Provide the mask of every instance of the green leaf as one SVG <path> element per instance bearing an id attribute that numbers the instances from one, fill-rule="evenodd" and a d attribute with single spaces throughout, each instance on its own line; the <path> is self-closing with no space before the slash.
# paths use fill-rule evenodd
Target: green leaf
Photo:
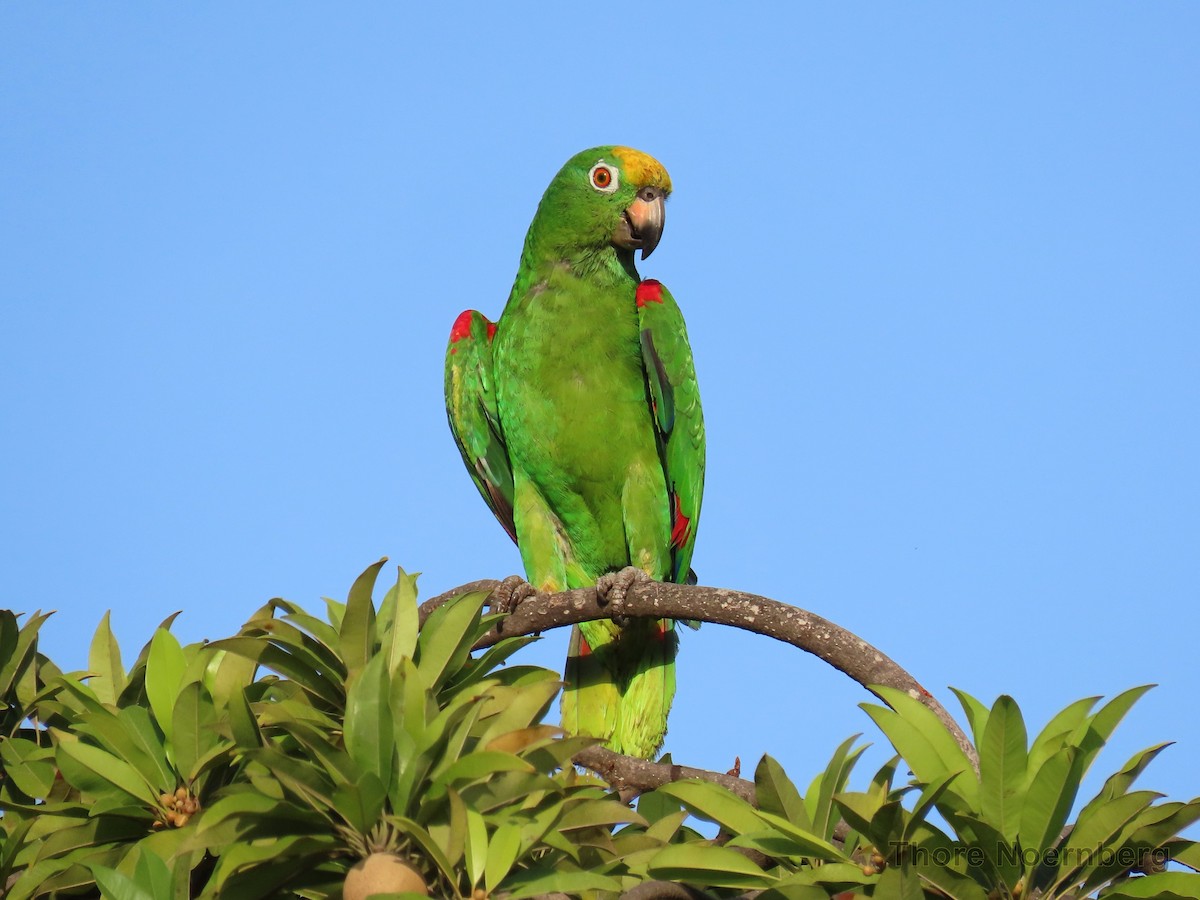
<path id="1" fill-rule="evenodd" d="M 538 635 L 522 635 L 503 639 L 473 658 L 472 664 L 455 679 L 455 690 L 464 689 L 471 684 L 489 677 L 510 657 L 524 647 L 541 640 Z"/>
<path id="2" fill-rule="evenodd" d="M 1027 750 L 1027 732 L 1018 706 L 1010 696 L 1002 695 L 996 701 L 991 710 L 979 750 L 980 765 L 979 786 L 981 813 L 1010 841 L 1016 840 L 1022 803 L 1021 792 L 1026 780 Z"/>
<path id="3" fill-rule="evenodd" d="M 871 834 L 871 824 L 883 804 L 881 797 L 874 793 L 870 794 L 861 792 L 844 792 L 835 796 L 834 801 L 849 826 L 855 831 L 864 836 L 869 838 Z"/>
<path id="4" fill-rule="evenodd" d="M 983 737 L 989 714 L 988 708 L 977 699 L 963 691 L 951 687 L 950 689 L 955 695 L 963 709 L 973 736 L 976 747 L 982 743 Z"/>
<path id="5" fill-rule="evenodd" d="M 1153 685 L 1145 685 L 1130 689 L 1118 695 L 1098 710 L 1085 725 L 1077 728 L 1077 742 L 1083 751 L 1085 772 L 1094 757 L 1109 739 L 1117 726 L 1130 709 Z"/>
<path id="6" fill-rule="evenodd" d="M 947 815 L 948 822 L 968 847 L 975 848 L 975 854 L 983 854 L 983 864 L 976 866 L 975 860 L 968 857 L 973 869 L 977 869 L 991 880 L 988 887 L 997 886 L 995 878 L 1009 889 L 1018 883 L 1023 873 L 1021 859 L 1015 852 L 1015 847 L 1005 840 L 1004 836 L 987 821 L 968 814 L 956 814 Z"/>
<path id="7" fill-rule="evenodd" d="M 226 650 L 253 660 L 258 664 L 291 680 L 316 699 L 335 708 L 341 708 L 344 703 L 344 679 L 336 673 L 331 674 L 315 669 L 304 660 L 260 637 L 238 636 L 213 642 L 208 645 L 212 650 Z"/>
<path id="8" fill-rule="evenodd" d="M 1127 794 L 1087 810 L 1087 815 L 1081 813 L 1063 848 L 1064 863 L 1060 868 L 1058 878 L 1054 884 L 1054 888 L 1074 882 L 1102 863 L 1101 855 L 1096 852 L 1110 843 L 1122 830 L 1131 821 L 1161 795 L 1148 791 L 1140 791 Z"/>
<path id="9" fill-rule="evenodd" d="M 1184 829 L 1189 827 L 1200 819 L 1200 797 L 1185 803 L 1165 803 L 1155 809 L 1154 821 L 1145 822 L 1141 821 L 1132 836 L 1132 842 L 1152 848 L 1158 848 L 1174 839 Z M 1187 863 L 1181 857 L 1178 861 Z M 1185 848 L 1179 847 L 1180 852 Z"/>
<path id="10" fill-rule="evenodd" d="M 91 644 L 88 663 L 89 670 L 92 675 L 88 684 L 103 703 L 114 705 L 127 683 L 125 670 L 122 666 L 120 649 L 110 627 L 110 612 L 106 611 L 96 631 Z"/>
<path id="11" fill-rule="evenodd" d="M 1108 851 L 1093 868 L 1079 893 L 1086 895 L 1128 872 L 1132 860 L 1161 847 L 1200 818 L 1200 798 L 1189 803 L 1170 802 L 1144 809 L 1133 818 L 1110 843 Z M 1170 856 L 1161 856 L 1159 860 L 1165 862 Z"/>
<path id="12" fill-rule="evenodd" d="M 660 786 L 656 792 L 676 798 L 695 815 L 718 824 L 734 834 L 759 831 L 762 827 L 759 811 L 743 800 L 726 789 L 710 782 L 698 780 L 680 780 Z"/>
<path id="13" fill-rule="evenodd" d="M 851 770 L 866 747 L 861 747 L 856 750 L 852 747 L 860 735 L 854 735 L 842 742 L 836 750 L 827 766 L 814 782 L 814 787 L 805 799 L 805 804 L 813 832 L 827 839 L 832 836 L 836 821 L 832 796 L 843 790 Z M 800 821 L 795 821 L 796 825 L 802 825 Z"/>
<path id="14" fill-rule="evenodd" d="M 620 824 L 633 823 L 645 826 L 649 824 L 626 804 L 617 801 L 602 799 L 597 799 L 575 803 L 564 813 L 555 826 L 558 831 L 565 831 L 602 826 L 611 826 Z"/>
<path id="15" fill-rule="evenodd" d="M 755 895 L 760 900 L 826 900 L 830 896 L 829 891 L 822 887 L 812 883 L 809 875 L 813 879 L 817 878 L 817 874 L 807 873 L 789 876 L 787 882 L 767 891 Z"/>
<path id="16" fill-rule="evenodd" d="M 30 617 L 22 627 L 17 627 L 17 615 L 8 610 L 4 610 L 3 642 L 0 646 L 5 652 L 0 655 L 0 695 L 7 696 L 25 676 L 37 654 L 37 637 L 40 627 L 52 613 L 37 613 Z"/>
<path id="17" fill-rule="evenodd" d="M 375 612 L 372 600 L 374 585 L 380 570 L 387 560 L 386 556 L 367 568 L 356 580 L 350 590 L 340 628 L 340 651 L 349 675 L 353 675 L 362 669 L 375 651 L 376 638 L 375 631 Z"/>
<path id="18" fill-rule="evenodd" d="M 378 776 L 370 771 L 363 773 L 354 785 L 342 784 L 335 789 L 333 797 L 335 810 L 352 828 L 362 834 L 367 834 L 376 825 L 383 811 L 387 795 Z"/>
<path id="19" fill-rule="evenodd" d="M 52 749 L 40 747 L 31 740 L 20 738 L 12 738 L 0 741 L 0 759 L 3 763 L 3 772 L 23 794 L 38 801 L 46 798 L 53 786 L 57 770 Z"/>
<path id="20" fill-rule="evenodd" d="M 818 835 L 796 826 L 783 818 L 759 809 L 756 814 L 760 820 L 772 828 L 799 849 L 801 855 L 817 860 L 849 862 L 849 858 L 832 844 Z"/>
<path id="21" fill-rule="evenodd" d="M 348 689 L 344 727 L 344 736 L 347 753 L 362 770 L 375 774 L 386 792 L 390 784 L 395 769 L 392 714 L 390 706 L 391 687 L 383 654 L 377 654 L 352 678 Z"/>
<path id="22" fill-rule="evenodd" d="M 484 869 L 484 884 L 489 895 L 495 892 L 501 882 L 509 872 L 516 860 L 520 851 L 520 827 L 510 824 L 501 824 L 493 834 L 487 848 Z"/>
<path id="23" fill-rule="evenodd" d="M 1171 745 L 1169 741 L 1151 747 L 1141 751 L 1133 756 L 1120 770 L 1108 778 L 1098 795 L 1088 804 L 1114 799 L 1127 791 L 1136 779 L 1162 750 Z"/>
<path id="24" fill-rule="evenodd" d="M 938 800 L 951 783 L 961 776 L 966 777 L 971 777 L 962 773 L 948 773 L 924 787 L 915 803 L 908 822 L 905 826 L 902 833 L 902 840 L 906 843 L 913 842 L 915 833 L 924 822 L 927 815 L 936 805 Z"/>
<path id="25" fill-rule="evenodd" d="M 155 808 L 158 802 L 157 793 L 132 766 L 110 753 L 79 741 L 58 742 L 56 754 L 59 769 L 70 783 L 87 793 L 99 793 L 104 790 L 103 785 L 109 785 L 123 792 L 134 800 L 145 804 L 146 808 Z"/>
<path id="26" fill-rule="evenodd" d="M 970 877 L 949 867 L 932 863 L 927 866 L 913 867 L 925 881 L 942 892 L 946 900 L 987 900 L 990 896 L 986 890 Z"/>
<path id="27" fill-rule="evenodd" d="M 294 659 L 297 666 L 303 666 L 315 674 L 319 673 L 328 679 L 335 679 L 341 682 L 346 680 L 346 666 L 336 651 L 311 635 L 295 623 L 296 616 L 286 616 L 282 618 L 263 618 L 251 620 L 243 628 L 242 635 L 267 640 Z M 335 633 L 335 648 L 338 640 Z M 215 652 L 224 652 L 218 648 Z"/>
<path id="28" fill-rule="evenodd" d="M 388 630 L 388 669 L 393 675 L 399 666 L 401 658 L 414 658 L 419 630 L 419 622 L 417 598 L 417 574 L 408 575 L 403 568 L 398 566 L 397 582 L 387 593 L 381 606 L 381 622 Z"/>
<path id="29" fill-rule="evenodd" d="M 871 690 L 883 699 L 909 727 L 904 729 L 892 725 L 893 730 L 913 752 L 913 757 L 893 740 L 893 744 L 921 781 L 930 782 L 945 772 L 962 771 L 973 771 L 973 766 L 956 739 L 933 711 L 919 700 L 900 690 L 883 686 L 872 686 Z M 972 779 L 963 778 L 956 783 L 954 792 L 962 797 L 971 808 L 977 808 L 978 783 Z M 871 716 L 892 741 L 893 737 L 876 716 Z M 914 729 L 919 735 L 919 739 L 912 737 Z"/>
<path id="30" fill-rule="evenodd" d="M 240 791 L 220 798 L 204 810 L 185 849 L 201 848 L 210 850 L 216 855 L 221 855 L 222 848 L 247 839 L 262 822 L 273 822 L 289 829 L 293 828 L 299 812 L 295 805 L 268 797 L 254 791 Z"/>
<path id="31" fill-rule="evenodd" d="M 126 760 L 135 766 L 147 781 L 157 786 L 176 788 L 176 775 L 167 760 L 163 737 L 160 730 L 152 720 L 150 710 L 144 706 L 129 706 L 118 710 L 117 718 L 131 745 L 138 753 L 125 756 Z M 113 743 L 108 749 L 116 749 L 118 745 Z"/>
<path id="32" fill-rule="evenodd" d="M 205 682 L 216 707 L 221 710 L 226 709 L 230 703 L 232 698 L 241 696 L 245 687 L 252 683 L 257 666 L 256 662 L 243 656 L 216 649 L 212 654 L 212 659 Z"/>
<path id="33" fill-rule="evenodd" d="M 889 900 L 924 900 L 925 894 L 920 876 L 908 866 L 890 866 L 883 871 L 876 886 L 875 895 L 881 897 L 885 897 Z"/>
<path id="34" fill-rule="evenodd" d="M 196 778 L 197 765 L 213 747 L 217 739 L 216 726 L 217 717 L 210 695 L 199 682 L 191 682 L 182 688 L 176 700 L 172 718 L 172 749 L 176 769 L 181 776 L 190 783 Z"/>
<path id="35" fill-rule="evenodd" d="M 707 887 L 723 887 L 749 889 L 771 887 L 778 879 L 765 872 L 743 855 L 725 847 L 705 844 L 689 843 L 669 845 L 654 855 L 648 864 L 648 870 L 654 878 L 700 885 Z"/>
<path id="36" fill-rule="evenodd" d="M 892 710 L 866 703 L 860 705 L 875 722 L 913 772 L 919 781 L 929 783 L 950 771 L 959 771 L 971 768 L 966 761 L 954 768 L 948 768 L 927 736 L 923 727 L 913 723 Z M 937 722 L 936 727 L 945 731 L 941 723 Z M 962 779 L 962 784 L 967 784 L 969 779 Z M 962 785 L 957 785 L 958 790 L 962 791 Z"/>
<path id="37" fill-rule="evenodd" d="M 150 643 L 146 666 L 145 690 L 155 719 L 170 743 L 173 733 L 173 711 L 181 686 L 182 678 L 187 665 L 186 659 L 178 640 L 167 629 L 161 628 L 154 633 Z"/>
<path id="38" fill-rule="evenodd" d="M 242 750 L 255 749 L 264 745 L 264 741 L 256 719 L 245 694 L 245 690 L 241 689 L 229 695 L 226 706 L 226 713 L 232 736 L 238 748 Z"/>
<path id="39" fill-rule="evenodd" d="M 1142 898 L 1156 898 L 1162 900 L 1200 900 L 1200 875 L 1188 872 L 1177 872 L 1171 871 L 1125 880 L 1104 895 L 1105 900 L 1142 900 Z"/>
<path id="40" fill-rule="evenodd" d="M 1091 709 L 1100 698 L 1095 696 L 1073 702 L 1059 712 L 1048 722 L 1034 739 L 1030 748 L 1027 773 L 1030 778 L 1034 776 L 1044 761 L 1066 746 L 1072 745 L 1071 737 L 1086 720 Z"/>
<path id="41" fill-rule="evenodd" d="M 539 681 L 530 681 L 515 687 L 499 685 L 487 691 L 489 700 L 480 717 L 485 726 L 477 736 L 484 746 L 497 737 L 532 726 L 541 720 L 558 694 L 561 684 L 556 674 L 543 670 L 537 670 L 542 674 Z"/>
<path id="42" fill-rule="evenodd" d="M 666 817 L 671 816 L 680 811 L 681 805 L 677 799 L 657 790 L 652 790 L 639 795 L 637 799 L 637 810 L 648 822 L 656 822 Z"/>
<path id="43" fill-rule="evenodd" d="M 1019 833 L 1022 847 L 1043 853 L 1056 844 L 1075 800 L 1081 775 L 1077 764 L 1078 750 L 1073 747 L 1065 747 L 1046 759 L 1027 788 L 1019 825 Z"/>
<path id="44" fill-rule="evenodd" d="M 879 802 L 883 802 L 891 792 L 897 769 L 902 761 L 901 757 L 897 754 L 883 764 L 873 777 L 871 783 L 871 792 L 879 797 Z"/>
<path id="45" fill-rule="evenodd" d="M 549 871 L 541 870 L 527 870 L 513 874 L 504 884 L 509 900 L 525 900 L 545 894 L 562 893 L 573 895 L 584 895 L 588 892 L 599 891 L 614 893 L 621 892 L 621 880 L 591 871 L 566 871 L 556 868 Z"/>
<path id="46" fill-rule="evenodd" d="M 105 900 L 156 900 L 155 896 L 143 888 L 133 879 L 117 871 L 98 864 L 94 864 L 89 867 L 92 872 L 96 884 Z"/>
<path id="47" fill-rule="evenodd" d="M 470 807 L 466 807 L 467 832 L 465 846 L 465 861 L 469 880 L 472 887 L 477 887 L 484 873 L 487 856 L 487 832 L 485 820 L 481 814 Z"/>
<path id="48" fill-rule="evenodd" d="M 473 782 L 499 773 L 512 771 L 530 773 L 535 771 L 529 763 L 517 756 L 499 751 L 485 751 L 471 752 L 450 765 L 431 782 L 428 793 L 429 798 L 434 799 L 441 796 L 447 786 Z"/>
<path id="49" fill-rule="evenodd" d="M 332 820 L 334 803 L 333 796 L 334 787 L 322 770 L 308 762 L 291 758 L 270 745 L 261 749 L 247 753 L 246 757 L 265 766 L 277 781 L 314 810 Z"/>
<path id="50" fill-rule="evenodd" d="M 169 897 L 172 889 L 172 873 L 163 858 L 147 849 L 144 841 L 134 871 L 135 879 L 140 885 L 149 889 L 149 893 L 156 899 Z M 177 829 L 174 834 L 182 834 Z"/>
<path id="51" fill-rule="evenodd" d="M 418 640 L 419 659 L 418 666 L 423 681 L 431 690 L 435 690 L 460 668 L 469 654 L 474 628 L 489 591 L 475 591 L 456 598 L 440 606 L 430 615 L 420 633 Z"/>

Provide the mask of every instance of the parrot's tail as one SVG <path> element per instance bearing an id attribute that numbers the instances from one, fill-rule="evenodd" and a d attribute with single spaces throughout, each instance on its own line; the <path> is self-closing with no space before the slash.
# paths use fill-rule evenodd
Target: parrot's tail
<path id="1" fill-rule="evenodd" d="M 678 639 L 672 620 L 631 619 L 624 627 L 604 619 L 573 627 L 566 664 L 565 685 L 562 701 L 562 725 L 567 732 L 602 738 L 611 750 L 642 758 L 653 758 L 661 746 L 667 730 L 667 719 L 675 691 L 675 661 Z"/>

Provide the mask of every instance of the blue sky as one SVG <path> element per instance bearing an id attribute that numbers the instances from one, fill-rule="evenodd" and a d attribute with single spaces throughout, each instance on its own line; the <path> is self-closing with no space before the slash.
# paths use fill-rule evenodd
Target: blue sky
<path id="1" fill-rule="evenodd" d="M 622 7 L 257 4 L 0 5 L 0 471 L 0 604 L 21 610 L 55 609 L 42 645 L 63 667 L 83 667 L 90 634 L 107 608 L 130 660 L 161 618 L 182 608 L 175 630 L 187 640 L 226 636 L 272 595 L 319 607 L 380 555 L 421 573 L 422 593 L 518 571 L 519 558 L 467 479 L 445 423 L 441 392 L 444 340 L 461 308 L 498 316 L 514 275 L 521 240 L 543 188 L 567 156 L 596 143 L 629 143 L 660 158 L 675 180 L 663 243 L 640 271 L 669 285 L 687 316 L 710 437 L 707 488 L 694 564 L 703 583 L 739 588 L 805 606 L 884 649 L 954 709 L 946 684 L 988 700 L 1012 693 L 1035 729 L 1071 699 L 1156 682 L 1096 767 L 1111 772 L 1138 748 L 1176 739 L 1142 781 L 1178 800 L 1198 794 L 1195 645 L 1200 595 L 1200 105 L 1200 6 L 1164 4 L 709 5 Z M 712 626 L 684 637 L 668 748 L 678 761 L 722 770 L 770 751 L 804 785 L 849 733 L 882 741 L 857 705 L 869 695 L 820 662 L 767 640 Z M 531 651 L 531 660 L 558 667 L 567 637 L 559 632 Z"/>

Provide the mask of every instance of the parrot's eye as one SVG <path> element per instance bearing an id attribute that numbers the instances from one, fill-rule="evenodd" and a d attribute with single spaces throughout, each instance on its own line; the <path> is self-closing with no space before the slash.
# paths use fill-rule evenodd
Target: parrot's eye
<path id="1" fill-rule="evenodd" d="M 611 193 L 617 190 L 619 184 L 619 180 L 616 170 L 604 163 L 599 161 L 589 172 L 591 183 L 596 190 L 606 193 Z"/>

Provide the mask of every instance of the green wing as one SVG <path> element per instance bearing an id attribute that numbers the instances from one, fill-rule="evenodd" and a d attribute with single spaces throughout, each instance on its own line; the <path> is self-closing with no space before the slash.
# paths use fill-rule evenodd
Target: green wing
<path id="1" fill-rule="evenodd" d="M 639 284 L 636 295 L 643 357 L 661 457 L 667 480 L 672 517 L 670 544 L 672 556 L 671 581 L 695 581 L 689 570 L 702 500 L 705 459 L 705 438 L 702 412 L 691 352 L 682 315 L 671 294 L 657 280 L 647 279 Z"/>
<path id="2" fill-rule="evenodd" d="M 477 311 L 469 310 L 459 315 L 452 328 L 446 354 L 444 387 L 447 413 L 451 429 L 467 469 L 485 501 L 512 539 L 517 541 L 513 519 L 514 480 L 497 411 L 491 341 L 495 331 L 495 325 Z"/>

